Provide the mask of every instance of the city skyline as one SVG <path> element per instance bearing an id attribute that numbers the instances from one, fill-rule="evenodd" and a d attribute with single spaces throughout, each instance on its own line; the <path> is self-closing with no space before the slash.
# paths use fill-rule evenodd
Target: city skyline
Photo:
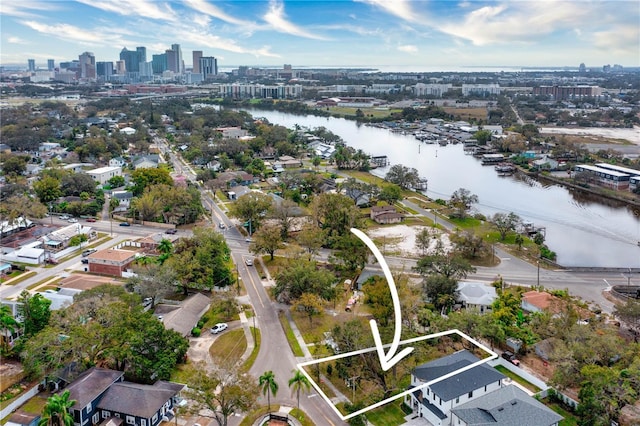
<path id="1" fill-rule="evenodd" d="M 640 66 L 640 8 L 636 1 L 520 1 L 516 2 L 375 0 L 299 1 L 219 1 L 193 0 L 173 1 L 127 0 L 93 1 L 89 0 L 23 1 L 7 0 L 0 5 L 0 64 L 27 67 L 27 59 L 34 59 L 37 66 L 44 69 L 49 58 L 57 63 L 76 59 L 84 52 L 94 52 L 97 61 L 117 61 L 121 50 L 145 46 L 149 56 L 165 52 L 172 44 L 181 44 L 186 66 L 191 67 L 192 50 L 203 51 L 203 55 L 217 57 L 220 68 L 238 65 L 281 67 L 285 63 L 297 66 L 338 67 L 365 67 L 394 71 L 455 70 L 466 67 L 575 67 L 584 62 L 588 68 L 612 63 L 634 68 Z"/>

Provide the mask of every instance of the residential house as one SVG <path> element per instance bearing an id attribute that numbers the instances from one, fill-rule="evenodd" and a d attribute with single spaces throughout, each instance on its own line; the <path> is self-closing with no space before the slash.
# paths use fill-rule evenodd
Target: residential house
<path id="1" fill-rule="evenodd" d="M 89 240 L 94 239 L 97 235 L 96 231 L 91 227 L 78 223 L 74 223 L 58 229 L 40 238 L 44 245 L 48 251 L 59 251 L 68 247 L 71 239 L 75 236 L 85 234 Z"/>
<path id="2" fill-rule="evenodd" d="M 124 167 L 127 163 L 127 162 L 123 157 L 119 156 L 118 157 L 112 158 L 109 161 L 109 167 Z"/>
<path id="3" fill-rule="evenodd" d="M 118 200 L 119 205 L 117 206 L 125 208 L 122 210 L 126 211 L 130 207 L 130 203 L 133 197 L 133 196 L 132 192 L 128 191 L 112 191 L 111 196 L 114 199 Z"/>
<path id="4" fill-rule="evenodd" d="M 248 131 L 236 126 L 237 127 L 219 127 L 214 130 L 221 134 L 223 139 L 239 139 L 248 136 Z"/>
<path id="5" fill-rule="evenodd" d="M 553 313 L 559 313 L 560 309 L 560 299 L 547 292 L 534 290 L 522 294 L 521 299 L 521 308 L 528 312 L 542 312 L 547 310 Z"/>
<path id="6" fill-rule="evenodd" d="M 443 376 L 457 371 L 480 361 L 477 357 L 467 350 L 462 350 L 452 354 L 426 363 L 415 368 L 411 374 L 411 384 L 408 389 L 418 388 L 405 397 L 405 402 L 413 411 L 417 415 L 425 418 L 434 426 L 451 425 L 451 411 L 455 408 L 498 389 L 502 387 L 505 376 L 484 363 L 429 385 L 425 385 Z"/>
<path id="7" fill-rule="evenodd" d="M 91 426 L 99 423 L 101 419 L 100 412 L 97 408 L 97 404 L 111 386 L 115 383 L 123 381 L 124 372 L 101 368 L 97 367 L 93 367 L 83 373 L 66 388 L 70 393 L 69 400 L 75 400 L 76 402 L 70 410 L 75 426 Z"/>
<path id="8" fill-rule="evenodd" d="M 161 305 L 156 308 L 156 312 L 163 311 L 163 321 L 165 328 L 173 330 L 186 337 L 190 335 L 192 330 L 197 324 L 201 317 L 206 313 L 210 306 L 211 302 L 210 298 L 200 293 L 197 293 L 190 296 L 181 302 L 179 306 L 165 305 Z M 165 312 L 163 308 L 168 309 Z"/>
<path id="9" fill-rule="evenodd" d="M 370 213 L 370 218 L 376 222 L 380 224 L 385 224 L 400 223 L 405 218 L 404 214 L 398 212 L 394 206 L 372 206 Z"/>
<path id="10" fill-rule="evenodd" d="M 95 181 L 102 185 L 108 182 L 109 179 L 116 176 L 122 176 L 122 167 L 102 167 L 95 169 L 86 171 L 86 173 L 92 177 Z"/>
<path id="11" fill-rule="evenodd" d="M 459 282 L 457 288 L 458 296 L 457 300 L 465 309 L 474 309 L 480 313 L 484 313 L 491 310 L 492 303 L 497 299 L 496 289 L 492 286 L 476 282 Z"/>
<path id="12" fill-rule="evenodd" d="M 369 205 L 370 201 L 370 196 L 369 194 L 358 189 L 349 187 L 344 191 L 346 196 L 352 199 L 355 203 L 357 207 L 364 207 Z"/>
<path id="13" fill-rule="evenodd" d="M 88 261 L 88 271 L 94 273 L 118 277 L 122 277 L 123 273 L 127 272 L 131 265 L 135 260 L 138 253 L 137 251 L 128 250 L 104 249 L 91 254 L 87 257 Z"/>
<path id="14" fill-rule="evenodd" d="M 39 421 L 41 417 L 40 415 L 36 414 L 27 413 L 23 411 L 19 410 L 10 416 L 8 420 L 5 424 L 5 426 L 38 426 Z"/>
<path id="15" fill-rule="evenodd" d="M 136 158 L 133 162 L 134 167 L 136 170 L 146 168 L 157 168 L 159 163 L 159 155 L 147 155 Z"/>
<path id="16" fill-rule="evenodd" d="M 251 192 L 251 189 L 246 186 L 232 186 L 227 192 L 227 196 L 229 200 L 236 200 L 242 196 L 247 194 Z"/>
<path id="17" fill-rule="evenodd" d="M 163 240 L 167 240 L 174 244 L 182 237 L 174 234 L 156 233 L 139 239 L 135 242 L 146 252 L 152 252 L 157 253 L 157 249 L 160 244 Z"/>
<path id="18" fill-rule="evenodd" d="M 181 399 L 178 394 L 186 386 L 176 383 L 163 381 L 159 381 L 151 385 L 140 384 L 128 382 L 120 382 L 112 384 L 100 400 L 97 407 L 102 421 L 110 419 L 120 419 L 128 425 L 137 426 L 156 426 L 163 421 L 167 421 L 175 415 L 175 406 Z"/>
<path id="19" fill-rule="evenodd" d="M 557 426 L 564 418 L 531 396 L 515 385 L 508 385 L 475 399 L 460 405 L 451 410 L 451 424 L 465 426 L 511 426 L 515 425 L 522 426 Z"/>
<path id="20" fill-rule="evenodd" d="M 301 167 L 302 165 L 302 161 L 298 159 L 296 159 L 290 156 L 282 156 L 278 158 L 278 160 L 274 164 L 279 165 L 283 168 L 292 168 Z"/>
<path id="21" fill-rule="evenodd" d="M 125 127 L 119 130 L 121 131 L 119 132 L 123 133 L 128 136 L 132 135 L 136 133 L 136 131 L 134 128 L 130 127 Z"/>

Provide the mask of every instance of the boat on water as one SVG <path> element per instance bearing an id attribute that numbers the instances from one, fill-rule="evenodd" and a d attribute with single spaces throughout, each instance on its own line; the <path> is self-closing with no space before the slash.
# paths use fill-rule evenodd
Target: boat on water
<path id="1" fill-rule="evenodd" d="M 512 164 L 503 162 L 498 164 L 494 167 L 499 176 L 506 176 L 513 175 L 516 171 L 516 167 Z"/>

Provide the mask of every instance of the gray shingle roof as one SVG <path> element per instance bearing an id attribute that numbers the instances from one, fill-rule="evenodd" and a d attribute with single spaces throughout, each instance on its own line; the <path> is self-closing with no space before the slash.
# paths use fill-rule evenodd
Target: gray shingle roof
<path id="1" fill-rule="evenodd" d="M 505 378 L 503 374 L 485 364 L 478 366 L 431 385 L 430 388 L 438 397 L 445 401 L 449 401 L 455 398 Z M 466 349 L 424 364 L 415 368 L 412 375 L 426 382 L 434 380 L 447 374 L 479 361 L 479 359 Z"/>
<path id="2" fill-rule="evenodd" d="M 121 378 L 125 373 L 103 368 L 93 367 L 83 373 L 72 383 L 66 388 L 70 393 L 70 400 L 77 400 L 73 408 L 78 410 L 82 409 L 104 392 L 115 382 Z"/>
<path id="3" fill-rule="evenodd" d="M 120 382 L 112 385 L 98 404 L 98 408 L 104 410 L 123 413 L 125 414 L 149 419 L 168 401 L 177 394 L 178 390 L 174 389 L 169 389 L 163 385 L 148 385 L 126 382 Z M 185 386 L 180 385 L 180 390 Z"/>
<path id="4" fill-rule="evenodd" d="M 514 385 L 509 385 L 454 408 L 452 412 L 469 426 L 549 426 L 557 424 L 563 417 L 553 411 Z"/>

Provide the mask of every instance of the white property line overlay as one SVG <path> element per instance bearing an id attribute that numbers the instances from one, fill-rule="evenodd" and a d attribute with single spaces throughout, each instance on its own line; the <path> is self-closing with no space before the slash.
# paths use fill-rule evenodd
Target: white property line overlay
<path id="1" fill-rule="evenodd" d="M 489 354 L 490 356 L 425 383 L 383 400 L 348 415 L 343 415 L 325 394 L 320 387 L 306 371 L 303 367 L 361 354 L 376 351 L 376 347 L 373 347 L 316 360 L 308 361 L 297 364 L 298 369 L 304 374 L 313 386 L 339 417 L 344 421 L 386 404 L 421 389 L 483 364 L 498 357 L 497 353 L 487 347 L 464 333 L 456 329 L 446 331 L 427 335 L 401 341 L 400 344 L 407 344 L 449 335 L 456 334 L 470 342 Z M 383 346 L 388 348 L 392 344 L 387 344 Z"/>

